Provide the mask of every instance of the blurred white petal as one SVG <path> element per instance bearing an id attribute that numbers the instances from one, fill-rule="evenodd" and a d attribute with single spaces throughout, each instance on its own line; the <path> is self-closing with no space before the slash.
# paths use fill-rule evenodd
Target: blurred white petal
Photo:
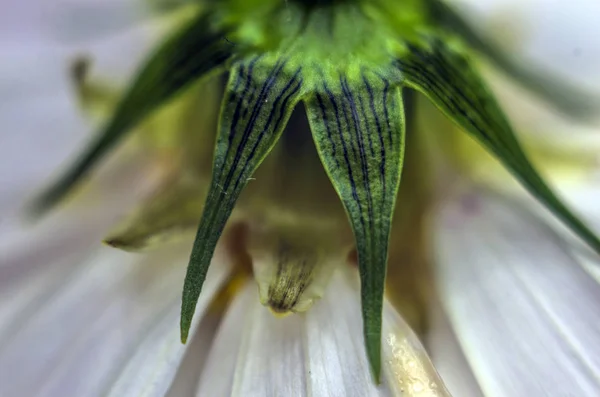
<path id="1" fill-rule="evenodd" d="M 445 396 L 444 389 L 416 337 L 387 303 L 384 312 L 383 349 L 383 383 L 378 387 L 374 385 L 364 350 L 358 285 L 355 279 L 339 271 L 334 276 L 325 296 L 306 313 L 277 318 L 259 303 L 256 285 L 249 284 L 235 299 L 220 328 L 199 383 L 198 396 L 358 396 Z"/>
<path id="2" fill-rule="evenodd" d="M 119 32 L 112 31 L 88 41 L 76 44 L 48 43 L 38 38 L 25 45 L 21 40 L 0 41 L 0 56 L 10 61 L 0 63 L 0 118 L 7 133 L 1 135 L 0 142 L 3 154 L 0 158 L 0 214 L 15 212 L 40 189 L 56 177 L 61 168 L 67 165 L 91 137 L 95 128 L 82 112 L 71 77 L 71 65 L 77 57 L 84 56 L 91 60 L 90 78 L 102 84 L 119 87 L 124 86 L 150 50 L 179 17 L 170 14 L 134 24 Z M 107 166 L 95 171 L 94 176 L 101 175 Z M 118 152 L 108 157 L 123 159 Z"/>
<path id="3" fill-rule="evenodd" d="M 392 396 L 417 397 L 423 396 L 434 397 L 450 397 L 450 394 L 430 360 L 416 335 L 411 330 L 408 325 L 390 305 L 385 305 L 383 312 L 383 349 L 382 353 L 383 361 L 383 368 Z M 358 307 L 358 299 L 356 302 Z"/>
<path id="4" fill-rule="evenodd" d="M 89 40 L 122 30 L 147 18 L 150 14 L 143 8 L 143 0 L 56 0 L 52 2 L 41 0 L 30 0 L 26 2 L 11 1 L 9 6 L 3 7 L 3 11 L 0 15 L 0 41 L 4 39 L 23 42 L 28 41 L 43 41 L 49 43 L 65 43 Z"/>
<path id="5" fill-rule="evenodd" d="M 25 395 L 35 395 L 35 391 L 46 381 L 46 377 L 63 357 L 69 357 L 68 350 L 86 328 L 94 323 L 110 307 L 113 297 L 127 281 L 131 282 L 133 266 L 130 258 L 122 258 L 118 252 L 100 252 L 93 256 L 78 269 L 74 269 L 59 283 L 53 283 L 51 288 L 38 300 L 27 306 L 28 310 L 21 313 L 3 329 L 0 351 L 0 367 L 5 378 L 1 383 L 5 394 L 10 396 Z"/>
<path id="6" fill-rule="evenodd" d="M 358 290 L 352 280 L 348 280 L 340 270 L 334 276 L 326 291 L 321 303 L 317 303 L 306 315 L 305 324 L 305 345 L 308 376 L 307 394 L 315 396 L 367 396 L 390 395 L 386 381 L 378 388 L 374 385 L 365 353 L 362 332 L 362 322 Z M 383 368 L 387 360 L 386 354 L 382 354 Z M 383 349 L 387 346 L 385 342 L 386 338 L 385 333 L 382 338 L 384 342 Z M 388 374 L 384 372 L 382 379 Z"/>
<path id="7" fill-rule="evenodd" d="M 567 83 L 600 99 L 600 37 L 598 33 L 597 16 L 600 12 L 600 3 L 595 0 L 576 0 L 571 7 L 565 7 L 561 0 L 455 0 L 455 6 L 465 13 L 473 27 L 497 44 L 516 60 Z M 575 149 L 589 153 L 597 153 L 600 148 L 600 119 L 596 118 L 594 125 L 590 125 L 590 120 L 574 120 L 557 113 L 555 109 L 504 75 L 484 66 L 483 72 L 497 95 L 500 103 L 520 135 L 525 138 L 527 143 L 539 143 L 558 152 L 570 152 Z"/>
<path id="8" fill-rule="evenodd" d="M 20 255 L 15 251 L 2 262 L 3 299 L 0 308 L 0 396 L 45 395 L 105 395 L 113 382 L 116 395 L 124 395 L 120 390 L 154 392 L 161 397 L 168 390 L 186 349 L 179 341 L 178 319 L 180 307 L 181 286 L 185 269 L 183 258 L 166 251 L 151 257 L 127 254 L 108 248 L 92 248 L 91 243 L 82 237 L 80 242 L 76 239 L 60 239 L 54 244 L 33 253 L 23 250 Z M 229 272 L 229 267 L 218 253 L 209 275 L 195 316 L 199 321 L 207 305 Z M 88 235 L 95 235 L 93 229 Z"/>
<path id="9" fill-rule="evenodd" d="M 0 330 L 5 329 L 6 325 L 12 323 L 30 307 L 34 307 L 60 288 L 70 273 L 74 272 L 90 259 L 90 254 L 98 249 L 100 240 L 113 217 L 93 212 L 87 216 L 75 218 L 59 214 L 34 228 L 19 224 L 17 226 L 3 223 L 0 235 L 0 312 Z"/>
<path id="10" fill-rule="evenodd" d="M 600 337 L 600 315 L 597 310 L 600 300 L 600 286 L 578 263 L 571 255 L 565 242 L 560 239 L 552 229 L 515 202 L 504 201 L 496 196 L 471 189 L 450 198 L 433 216 L 434 244 L 440 294 L 444 308 L 478 380 L 485 394 L 492 396 L 528 396 L 559 395 L 594 396 L 600 393 L 600 352 L 597 341 Z"/>
<path id="11" fill-rule="evenodd" d="M 200 397 L 207 396 L 230 396 L 234 380 L 235 368 L 242 343 L 242 337 L 248 333 L 247 323 L 254 307 L 259 300 L 254 286 L 248 283 L 241 293 L 237 294 L 220 326 L 205 364 L 205 368 L 198 381 L 199 389 L 196 395 Z"/>
<path id="12" fill-rule="evenodd" d="M 437 303 L 431 309 L 430 314 L 430 326 L 427 335 L 427 346 L 433 363 L 452 395 L 458 397 L 484 397 L 479 385 L 474 377 L 474 375 L 464 356 L 464 353 L 456 338 L 454 331 L 448 321 L 447 317 Z"/>
<path id="13" fill-rule="evenodd" d="M 538 146 L 560 154 L 567 155 L 579 152 L 588 156 L 596 154 L 600 149 L 600 120 L 596 119 L 591 123 L 587 120 L 577 121 L 564 116 L 557 112 L 549 105 L 534 96 L 523 88 L 492 71 L 487 71 L 486 75 L 499 100 L 503 110 L 510 119 L 517 132 L 527 145 Z M 596 96 L 600 97 L 600 87 Z M 600 65 L 600 61 L 595 65 Z"/>
<path id="14" fill-rule="evenodd" d="M 197 327 L 196 335 L 188 342 L 189 345 L 176 375 L 166 396 L 169 397 L 194 397 L 197 387 L 200 375 L 204 369 L 206 361 L 222 316 L 220 311 L 209 309 Z"/>
<path id="15" fill-rule="evenodd" d="M 177 285 L 172 287 L 176 293 L 176 298 L 167 313 L 162 314 L 153 321 L 149 334 L 139 343 L 134 354 L 120 373 L 118 379 L 108 395 L 117 397 L 135 395 L 162 397 L 168 392 L 175 378 L 189 345 L 182 345 L 180 337 L 179 321 L 181 306 L 181 292 L 182 277 L 176 277 Z M 196 311 L 190 332 L 190 345 L 194 339 L 204 314 L 215 295 L 222 285 L 230 271 L 229 263 L 217 252 L 214 257 L 196 307 Z M 160 298 L 164 299 L 164 295 Z"/>
<path id="16" fill-rule="evenodd" d="M 547 179 L 559 196 L 577 216 L 589 226 L 591 230 L 600 235 L 600 184 L 600 154 L 598 165 L 587 167 L 577 173 L 565 173 L 561 174 L 549 172 Z M 516 183 L 511 184 L 496 185 L 492 187 L 518 200 L 530 210 L 540 216 L 567 241 L 572 252 L 583 265 L 585 269 L 589 272 L 600 282 L 600 256 L 594 252 L 574 233 L 551 212 L 544 207 L 521 186 Z"/>
<path id="17" fill-rule="evenodd" d="M 556 180 L 555 182 L 558 190 L 565 201 L 589 226 L 597 235 L 600 235 L 600 198 L 600 164 L 592 173 L 591 172 L 588 179 L 574 181 Z M 600 257 L 592 251 L 575 235 L 549 213 L 538 209 L 545 217 L 548 222 L 564 236 L 569 239 L 572 247 L 572 251 L 588 272 L 600 283 Z M 527 201 L 532 206 L 534 206 L 533 202 Z"/>
<path id="18" fill-rule="evenodd" d="M 567 8 L 562 0 L 485 0 L 451 0 L 469 13 L 471 23 L 480 30 L 500 43 L 516 57 L 532 62 L 536 65 L 557 74 L 561 78 L 574 81 L 585 88 L 594 87 L 600 94 L 600 72 L 597 67 L 600 63 L 600 37 L 597 33 L 597 16 L 600 12 L 600 4 L 595 0 L 575 0 Z M 508 37 L 510 42 L 505 42 Z"/>

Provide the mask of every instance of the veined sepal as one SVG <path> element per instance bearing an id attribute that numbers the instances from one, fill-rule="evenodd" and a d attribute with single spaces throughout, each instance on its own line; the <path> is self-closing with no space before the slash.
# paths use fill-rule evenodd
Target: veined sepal
<path id="1" fill-rule="evenodd" d="M 206 199 L 203 213 L 193 246 L 183 289 L 181 325 L 181 340 L 185 343 L 200 292 L 217 243 L 242 191 L 260 164 L 273 148 L 284 129 L 292 111 L 304 92 L 301 67 L 277 55 L 261 55 L 239 60 L 234 62 L 224 96 L 221 112 L 219 130 L 215 151 L 211 184 Z"/>
<path id="2" fill-rule="evenodd" d="M 71 168 L 53 185 L 35 201 L 32 212 L 40 214 L 53 207 L 67 195 L 83 177 L 87 175 L 98 162 L 133 128 L 147 116 L 198 80 L 212 72 L 221 69 L 232 55 L 232 44 L 226 41 L 222 31 L 212 31 L 211 14 L 200 12 L 164 42 L 146 61 L 105 126 L 89 145 Z"/>
<path id="3" fill-rule="evenodd" d="M 400 89 L 394 86 L 384 77 L 367 70 L 362 70 L 358 74 L 330 76 L 306 100 L 307 112 L 314 140 L 322 162 L 345 208 L 355 236 L 361 282 L 361 298 L 365 345 L 373 376 L 379 382 L 381 367 L 381 330 L 383 298 L 391 223 L 399 186 L 404 154 L 404 116 Z"/>
<path id="4" fill-rule="evenodd" d="M 430 36 L 428 40 L 424 40 L 419 44 L 409 45 L 404 53 L 400 54 L 396 62 L 397 67 L 403 75 L 405 84 L 423 93 L 450 119 L 471 135 L 490 152 L 498 158 L 501 162 L 520 182 L 526 189 L 550 210 L 594 250 L 600 254 L 600 240 L 582 221 L 571 212 L 555 194 L 531 164 L 518 141 L 512 128 L 490 91 L 477 72 L 461 43 L 449 41 L 442 37 Z"/>

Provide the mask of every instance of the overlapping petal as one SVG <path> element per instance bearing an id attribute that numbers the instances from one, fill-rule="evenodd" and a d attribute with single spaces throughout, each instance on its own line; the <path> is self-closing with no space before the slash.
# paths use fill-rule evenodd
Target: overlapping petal
<path id="1" fill-rule="evenodd" d="M 272 396 L 287 395 L 335 396 L 448 396 L 445 388 L 431 364 L 416 337 L 386 302 L 383 314 L 383 346 L 382 385 L 376 386 L 369 375 L 369 363 L 362 347 L 363 341 L 360 324 L 360 303 L 357 280 L 354 274 L 347 274 L 346 269 L 336 273 L 326 294 L 307 314 L 290 316 L 283 319 L 274 318 L 258 301 L 255 287 L 248 284 L 235 300 L 220 327 L 201 378 L 197 395 L 247 396 L 262 395 Z"/>
<path id="2" fill-rule="evenodd" d="M 2 263 L 2 303 L 0 312 L 0 394 L 8 396 L 37 395 L 105 395 L 111 390 L 117 395 L 145 393 L 161 396 L 170 388 L 187 346 L 180 344 L 177 323 L 180 304 L 180 285 L 185 269 L 185 258 L 166 251 L 147 258 L 98 247 L 99 228 L 94 229 L 86 233 L 83 227 L 65 232 L 56 244 L 44 247 L 47 233 L 37 241 L 38 250 L 34 253 L 23 251 L 4 257 Z M 210 302 L 229 272 L 227 261 L 222 261 L 209 274 L 206 291 L 198 307 L 197 318 L 201 319 Z M 215 259 L 222 260 L 222 256 L 216 255 Z"/>
<path id="3" fill-rule="evenodd" d="M 436 212 L 434 237 L 439 289 L 442 304 L 457 335 L 459 341 L 483 391 L 489 396 L 572 395 L 595 395 L 599 393 L 600 356 L 596 350 L 600 329 L 596 308 L 600 299 L 600 284 L 583 269 L 571 253 L 567 243 L 559 238 L 554 231 L 541 220 L 517 204 L 476 189 L 471 188 L 457 194 Z"/>

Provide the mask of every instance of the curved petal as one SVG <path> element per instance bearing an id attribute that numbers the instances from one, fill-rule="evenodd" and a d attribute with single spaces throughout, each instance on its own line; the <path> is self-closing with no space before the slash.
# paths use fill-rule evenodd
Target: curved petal
<path id="1" fill-rule="evenodd" d="M 349 274 L 337 271 L 325 295 L 308 313 L 280 318 L 275 317 L 259 303 L 255 285 L 248 284 L 235 300 L 220 327 L 200 380 L 197 396 L 334 396 L 417 396 L 422 395 L 447 396 L 444 388 L 416 337 L 386 302 L 383 317 L 383 371 L 382 384 L 376 387 L 370 374 L 369 364 L 363 348 L 358 280 L 355 274 Z"/>
<path id="2" fill-rule="evenodd" d="M 485 397 L 466 359 L 459 343 L 447 317 L 440 306 L 439 302 L 434 303 L 430 311 L 430 326 L 427 333 L 426 345 L 431 356 L 433 364 L 450 391 L 455 396 L 468 397 Z"/>
<path id="3" fill-rule="evenodd" d="M 170 390 L 189 346 L 181 343 L 178 322 L 181 300 L 180 295 L 176 293 L 176 300 L 171 300 L 167 313 L 161 313 L 146 336 L 136 347 L 135 353 L 130 357 L 125 367 L 121 369 L 108 395 L 116 397 L 134 395 L 140 395 L 162 397 Z M 213 268 L 207 275 L 204 292 L 196 307 L 196 321 L 191 325 L 190 338 L 194 338 L 205 312 L 229 273 L 229 265 L 223 261 L 221 255 L 215 255 Z M 182 273 L 178 273 L 177 285 L 180 286 Z M 179 292 L 179 288 L 171 285 L 172 290 Z M 164 259 L 160 265 L 165 266 Z"/>
<path id="4" fill-rule="evenodd" d="M 184 357 L 177 372 L 176 376 L 171 385 L 166 397 L 194 396 L 200 376 L 205 367 L 206 362 L 218 327 L 221 320 L 222 314 L 220 311 L 209 309 L 198 325 L 196 333 L 187 349 Z"/>
<path id="5" fill-rule="evenodd" d="M 2 375 L 0 394 L 10 396 L 33 395 L 74 395 L 101 396 L 113 389 L 120 397 L 122 389 L 135 394 L 142 391 L 162 396 L 170 387 L 186 347 L 179 343 L 177 322 L 180 302 L 180 285 L 185 267 L 164 264 L 178 260 L 171 251 L 156 255 L 152 258 L 134 256 L 106 248 L 85 253 L 76 248 L 66 250 L 63 244 L 61 257 L 47 261 L 43 250 L 37 257 L 29 258 L 26 251 L 14 256 L 11 261 L 35 269 L 13 278 L 20 288 L 2 288 L 12 299 L 1 299 L 8 303 L 0 308 L 0 371 Z M 221 266 L 214 266 L 209 276 L 206 295 L 198 306 L 197 318 L 202 318 L 202 314 L 214 294 L 225 279 L 229 269 L 226 263 Z"/>
<path id="6" fill-rule="evenodd" d="M 600 285 L 577 262 L 570 253 L 566 244 L 543 222 L 518 204 L 471 187 L 450 198 L 434 215 L 434 240 L 439 289 L 441 301 L 459 341 L 485 395 L 495 396 L 567 395 L 592 396 L 600 394 L 600 354 L 597 341 L 600 336 L 600 319 L 597 308 L 600 301 Z"/>

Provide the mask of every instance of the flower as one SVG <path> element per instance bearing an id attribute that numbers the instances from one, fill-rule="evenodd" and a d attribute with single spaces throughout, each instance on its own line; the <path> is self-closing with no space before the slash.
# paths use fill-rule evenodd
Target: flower
<path id="1" fill-rule="evenodd" d="M 412 339 L 408 330 L 390 334 L 386 330 L 383 290 L 390 232 L 404 155 L 404 120 L 399 87 L 409 86 L 425 93 L 440 109 L 485 145 L 518 177 L 524 186 L 594 249 L 598 250 L 598 239 L 554 195 L 526 158 L 510 128 L 471 64 L 471 49 L 478 49 L 539 93 L 542 80 L 506 60 L 479 39 L 451 10 L 435 2 L 408 2 L 401 6 L 388 1 L 284 2 L 273 1 L 244 3 L 235 1 L 206 4 L 152 57 L 118 106 L 108 124 L 72 171 L 37 204 L 41 211 L 59 201 L 126 132 L 205 73 L 222 66 L 231 69 L 230 79 L 225 91 L 212 175 L 207 175 L 207 167 L 196 164 L 197 157 L 205 161 L 210 134 L 197 134 L 205 146 L 193 144 L 187 128 L 182 136 L 160 134 L 144 140 L 156 154 L 172 162 L 155 195 L 119 229 L 112 232 L 106 241 L 112 246 L 137 250 L 189 227 L 189 221 L 202 217 L 184 287 L 181 330 L 184 341 L 198 329 L 197 323 L 204 320 L 209 302 L 219 286 L 205 277 L 219 239 L 241 256 L 225 261 L 237 265 L 234 274 L 242 273 L 249 254 L 259 286 L 260 300 L 276 313 L 303 312 L 322 296 L 323 302 L 303 317 L 294 316 L 273 325 L 300 324 L 317 315 L 332 299 L 331 290 L 342 296 L 349 269 L 342 265 L 355 242 L 360 273 L 365 347 L 372 372 L 378 380 L 381 369 L 381 344 L 383 331 L 385 366 L 386 386 L 407 390 L 408 381 L 415 394 L 432 387 L 443 394 L 444 390 L 416 342 L 399 357 L 389 351 L 398 337 Z M 311 167 L 304 141 L 274 151 L 257 172 L 258 165 L 275 146 L 296 103 L 304 101 L 316 146 L 327 175 Z M 133 385 L 149 350 L 139 349 L 112 391 L 122 396 Z M 328 175 L 350 218 L 351 231 L 346 225 L 344 211 L 330 201 L 328 191 L 321 180 Z M 220 294 L 237 302 L 251 296 L 251 290 L 244 287 Z M 572 106 L 573 101 L 554 97 L 563 111 L 585 113 L 587 106 Z M 77 74 L 82 98 L 87 95 L 84 65 Z M 282 186 L 301 186 L 290 192 L 268 186 L 283 175 Z M 418 380 L 401 378 L 415 366 L 421 368 Z M 173 349 L 176 355 L 166 355 L 165 362 L 181 360 L 183 348 Z M 325 202 L 305 202 L 317 188 Z M 265 332 L 256 332 L 256 342 L 248 342 L 251 349 L 261 345 Z M 257 389 L 250 385 L 233 391 L 251 393 Z M 479 200 L 466 201 L 467 215 L 472 203 L 478 211 Z M 279 18 L 280 24 L 267 24 L 266 16 Z M 167 365 L 166 382 L 174 376 L 172 366 Z M 409 161 L 417 150 L 406 153 L 406 175 Z M 395 357 L 403 371 L 393 373 Z M 245 360 L 235 367 L 243 371 L 250 361 Z M 204 207 L 198 206 L 198 198 L 207 195 Z M 451 213 L 465 213 L 465 208 L 451 208 Z M 288 165 L 294 159 L 305 169 Z M 206 367 L 209 375 L 220 363 Z M 417 359 L 402 362 L 407 353 Z M 358 290 L 347 281 L 347 291 Z M 239 196 L 248 183 L 246 198 Z M 259 183 L 252 184 L 255 170 Z M 233 340 L 225 337 L 226 349 Z M 366 41 L 364 32 L 374 33 Z M 226 354 L 213 353 L 221 360 Z M 216 265 L 221 273 L 227 267 Z M 210 106 L 212 95 L 204 101 Z"/>
<path id="2" fill-rule="evenodd" d="M 186 153 L 200 154 L 204 147 L 192 146 L 188 126 L 200 117 L 193 109 L 199 96 L 211 87 L 210 83 L 188 93 L 183 103 L 171 105 L 139 126 L 139 139 L 129 142 L 93 182 L 69 198 L 65 211 L 56 211 L 33 228 L 14 219 L 13 208 L 31 191 L 19 192 L 17 198 L 2 197 L 12 204 L 3 217 L 2 244 L 0 331 L 0 394 L 7 395 L 170 395 L 194 394 L 199 379 L 200 396 L 229 388 L 229 393 L 252 393 L 268 387 L 273 393 L 351 394 L 396 395 L 406 388 L 445 396 L 445 389 L 415 335 L 387 302 L 384 310 L 383 355 L 385 362 L 382 386 L 376 387 L 369 374 L 367 358 L 359 348 L 361 339 L 358 288 L 355 270 L 342 265 L 330 275 L 331 282 L 321 304 L 305 315 L 276 319 L 262 308 L 253 285 L 243 273 L 245 269 L 232 270 L 231 250 L 225 249 L 215 258 L 196 311 L 196 319 L 187 345 L 181 345 L 177 325 L 182 280 L 186 268 L 179 255 L 190 249 L 180 245 L 141 257 L 94 245 L 129 207 L 128 203 L 150 194 L 145 203 L 156 204 L 153 194 L 169 193 L 165 186 L 185 187 L 188 180 L 202 177 L 202 160 L 181 175 L 183 164 L 191 166 Z M 77 114 L 76 104 L 91 115 L 94 122 L 110 113 L 118 85 L 95 77 L 99 69 L 116 61 L 113 51 L 120 50 L 135 58 L 152 38 L 147 22 L 113 36 L 78 44 L 76 48 L 45 45 L 50 57 L 43 62 L 64 67 L 56 74 L 40 74 L 55 84 L 50 91 L 53 99 L 64 98 L 63 111 L 56 111 L 57 117 Z M 57 159 L 47 156 L 40 144 L 40 155 L 29 174 L 25 170 L 19 175 L 5 174 L 28 190 L 48 177 L 44 170 L 55 167 Z M 84 120 L 66 121 L 64 131 L 79 134 L 88 127 Z M 67 151 L 74 149 L 70 134 L 52 136 L 55 144 Z M 27 137 L 39 137 L 37 130 L 15 122 L 15 128 Z M 135 220 L 158 208 L 144 206 L 132 216 Z M 32 112 L 31 119 L 43 124 L 48 121 L 41 114 Z M 256 378 L 256 371 L 264 366 L 270 371 Z M 227 369 L 236 382 L 225 376 L 214 377 Z M 166 124 L 169 136 L 156 132 Z M 33 147 L 42 142 L 39 138 L 30 140 Z M 191 186 L 190 193 L 196 199 L 198 193 Z M 177 139 L 188 133 L 184 144 Z M 342 296 L 343 305 L 333 303 Z M 174 194 L 175 200 L 187 197 Z"/>

